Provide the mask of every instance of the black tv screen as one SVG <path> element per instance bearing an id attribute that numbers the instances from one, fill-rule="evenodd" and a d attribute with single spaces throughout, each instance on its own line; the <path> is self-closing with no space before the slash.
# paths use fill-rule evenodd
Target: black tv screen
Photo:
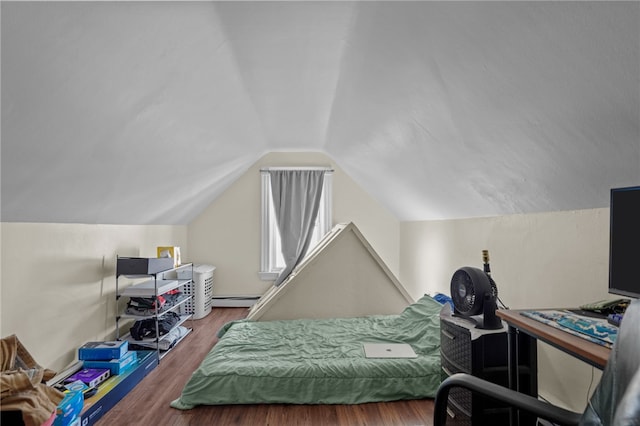
<path id="1" fill-rule="evenodd" d="M 609 293 L 636 298 L 640 298 L 640 186 L 635 187 L 617 188 L 611 189 L 610 212 L 610 247 L 609 270 Z"/>

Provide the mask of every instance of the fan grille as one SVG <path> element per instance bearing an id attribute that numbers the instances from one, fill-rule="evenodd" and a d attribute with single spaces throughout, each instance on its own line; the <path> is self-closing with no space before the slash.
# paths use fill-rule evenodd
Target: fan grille
<path id="1" fill-rule="evenodd" d="M 490 279 L 481 269 L 470 267 L 464 267 L 457 270 L 454 274 L 451 281 L 451 296 L 453 300 L 455 311 L 462 315 L 470 316 L 480 314 L 482 310 L 483 300 L 485 294 L 497 294 L 497 286 L 491 284 Z"/>
<path id="2" fill-rule="evenodd" d="M 458 270 L 454 275 L 452 280 L 454 288 L 452 288 L 452 293 L 455 293 L 454 303 L 458 309 L 463 312 L 467 312 L 474 306 L 476 298 L 475 290 L 470 276 L 462 270 Z"/>

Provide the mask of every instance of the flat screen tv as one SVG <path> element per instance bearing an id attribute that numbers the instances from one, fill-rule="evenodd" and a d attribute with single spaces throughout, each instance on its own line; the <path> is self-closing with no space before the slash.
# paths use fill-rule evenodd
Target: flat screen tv
<path id="1" fill-rule="evenodd" d="M 640 298 L 640 186 L 635 187 L 617 188 L 611 189 L 610 210 L 610 239 L 609 262 L 609 293 L 636 298 Z"/>

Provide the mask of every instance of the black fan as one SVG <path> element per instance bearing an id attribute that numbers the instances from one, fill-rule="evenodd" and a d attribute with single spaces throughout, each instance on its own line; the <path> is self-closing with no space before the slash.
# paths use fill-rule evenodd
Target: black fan
<path id="1" fill-rule="evenodd" d="M 472 319 L 477 323 L 477 328 L 490 329 L 498 329 L 502 328 L 502 322 L 495 314 L 497 307 L 497 286 L 490 276 L 480 269 L 472 267 L 463 267 L 454 272 L 451 282 L 451 295 L 454 307 L 454 314 Z M 482 314 L 482 318 L 471 318 Z"/>

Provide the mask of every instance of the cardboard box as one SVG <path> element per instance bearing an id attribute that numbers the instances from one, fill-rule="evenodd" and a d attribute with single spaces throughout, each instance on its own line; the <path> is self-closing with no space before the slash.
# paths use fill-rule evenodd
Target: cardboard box
<path id="1" fill-rule="evenodd" d="M 120 374 L 126 370 L 134 365 L 137 358 L 137 351 L 129 351 L 119 359 L 105 360 L 87 360 L 83 362 L 83 368 L 94 368 L 109 369 L 112 376 Z"/>
<path id="2" fill-rule="evenodd" d="M 127 257 L 118 257 L 116 271 L 117 275 L 147 275 L 154 274 L 174 268 L 174 259 L 170 258 L 149 258 Z"/>
<path id="3" fill-rule="evenodd" d="M 169 258 L 173 259 L 173 267 L 181 266 L 181 260 L 180 247 L 172 246 L 157 246 L 157 258 Z"/>
<path id="4" fill-rule="evenodd" d="M 78 360 L 105 360 L 120 359 L 128 350 L 128 341 L 125 340 L 121 341 L 88 342 L 78 349 Z"/>
<path id="5" fill-rule="evenodd" d="M 135 365 L 119 375 L 112 376 L 100 385 L 95 395 L 85 399 L 84 403 L 84 407 L 81 414 L 81 422 L 82 426 L 91 426 L 96 422 L 110 409 L 114 406 L 129 392 L 150 372 L 158 365 L 157 351 L 137 351 L 137 359 Z"/>
<path id="6" fill-rule="evenodd" d="M 58 405 L 56 409 L 56 417 L 53 423 L 54 426 L 71 426 L 80 414 L 83 408 L 83 395 L 82 391 L 70 391 L 65 393 L 63 400 Z"/>

